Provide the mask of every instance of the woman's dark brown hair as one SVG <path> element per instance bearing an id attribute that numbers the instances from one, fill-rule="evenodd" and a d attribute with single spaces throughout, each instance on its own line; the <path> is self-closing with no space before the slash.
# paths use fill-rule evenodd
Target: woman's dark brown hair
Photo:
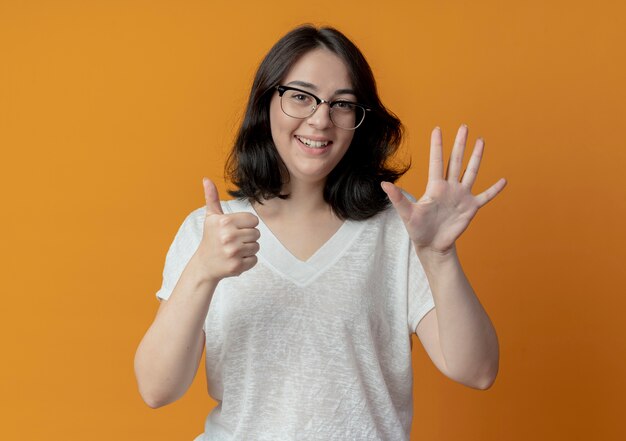
<path id="1" fill-rule="evenodd" d="M 330 27 L 317 28 L 307 25 L 294 29 L 279 40 L 271 49 L 261 63 L 255 75 L 244 118 L 226 165 L 226 175 L 238 189 L 228 192 L 234 197 L 251 199 L 258 202 L 275 197 L 286 198 L 290 196 L 281 193 L 284 181 L 289 175 L 277 151 L 271 135 L 269 109 L 272 96 L 293 65 L 306 53 L 312 50 L 322 48 L 333 52 L 346 64 L 358 102 L 371 108 L 361 126 L 357 128 L 348 151 L 327 178 L 324 191 L 324 199 L 341 219 L 364 220 L 376 214 L 389 206 L 388 198 L 379 185 L 381 181 L 394 182 L 408 170 L 408 166 L 394 169 L 388 162 L 401 143 L 403 129 L 400 120 L 385 108 L 378 97 L 376 85 L 371 69 L 360 50 L 342 33 Z"/>

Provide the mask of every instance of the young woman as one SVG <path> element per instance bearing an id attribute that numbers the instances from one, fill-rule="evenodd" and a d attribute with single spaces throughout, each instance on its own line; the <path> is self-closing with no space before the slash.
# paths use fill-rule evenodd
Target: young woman
<path id="1" fill-rule="evenodd" d="M 409 440 L 412 412 L 411 334 L 416 332 L 434 364 L 448 377 L 473 388 L 486 389 L 494 382 L 498 368 L 498 342 L 495 330 L 462 271 L 454 244 L 479 209 L 497 195 L 506 184 L 503 179 L 475 197 L 471 192 L 481 160 L 484 142 L 479 138 L 461 179 L 467 126 L 459 129 L 445 176 L 439 127 L 432 131 L 429 176 L 425 194 L 414 202 L 393 184 L 406 170 L 393 169 L 387 162 L 401 142 L 401 124 L 380 102 L 371 70 L 358 48 L 336 29 L 305 26 L 289 32 L 270 50 L 256 73 L 246 113 L 228 164 L 235 199 L 220 203 L 214 183 L 204 178 L 206 206 L 192 212 L 181 226 L 167 255 L 158 313 L 137 350 L 135 368 L 141 395 L 150 407 L 160 407 L 181 397 L 191 384 L 205 350 L 209 394 L 219 403 L 207 418 L 201 440 Z"/>

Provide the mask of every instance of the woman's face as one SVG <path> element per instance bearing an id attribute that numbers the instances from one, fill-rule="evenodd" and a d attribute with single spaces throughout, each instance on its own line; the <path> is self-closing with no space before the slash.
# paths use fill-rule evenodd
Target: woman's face
<path id="1" fill-rule="evenodd" d="M 348 150 L 354 134 L 354 130 L 347 130 L 335 126 L 330 119 L 328 103 L 321 104 L 311 116 L 301 119 L 290 117 L 281 110 L 280 97 L 276 91 L 270 103 L 270 113 L 271 133 L 278 152 L 290 174 L 290 181 L 292 185 L 297 181 L 309 183 L 322 183 Z M 357 97 L 353 93 L 348 71 L 343 61 L 335 54 L 325 49 L 315 49 L 302 56 L 290 69 L 280 85 L 291 86 L 311 93 L 322 99 L 330 101 L 340 99 L 357 101 Z"/>

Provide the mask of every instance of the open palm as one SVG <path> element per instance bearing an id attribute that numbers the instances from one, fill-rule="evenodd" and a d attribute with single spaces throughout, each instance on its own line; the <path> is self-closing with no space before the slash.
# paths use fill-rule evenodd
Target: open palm
<path id="1" fill-rule="evenodd" d="M 440 253 L 446 253 L 453 247 L 457 239 L 465 230 L 479 209 L 493 199 L 506 186 L 506 179 L 501 179 L 483 192 L 475 196 L 470 192 L 476 179 L 484 148 L 484 142 L 481 138 L 477 140 L 466 170 L 461 179 L 461 171 L 468 131 L 467 126 L 461 126 L 457 134 L 445 178 L 443 168 L 442 136 L 439 128 L 435 128 L 431 135 L 431 145 L 428 183 L 424 195 L 415 203 L 410 202 L 395 185 L 385 182 L 382 186 L 403 221 L 416 248 L 427 249 Z"/>

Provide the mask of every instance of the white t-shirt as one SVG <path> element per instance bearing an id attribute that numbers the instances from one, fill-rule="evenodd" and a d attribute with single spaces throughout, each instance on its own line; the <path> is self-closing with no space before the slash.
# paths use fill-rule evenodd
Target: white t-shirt
<path id="1" fill-rule="evenodd" d="M 253 440 L 394 440 L 409 440 L 413 408 L 411 350 L 410 337 L 420 320 L 434 305 L 429 285 L 403 224 L 392 207 L 365 221 L 345 221 L 336 234 L 305 262 L 298 260 L 282 245 L 261 220 L 258 228 L 261 233 L 257 266 L 239 276 L 222 280 L 214 293 L 204 327 L 206 335 L 206 367 L 209 393 L 218 403 L 205 421 L 205 432 L 196 440 L 209 441 Z M 185 266 L 197 248 L 202 236 L 206 209 L 200 207 L 185 219 L 167 255 L 162 286 L 156 295 L 162 299 L 168 298 Z M 224 213 L 247 211 L 256 214 L 247 200 L 222 202 Z"/>

